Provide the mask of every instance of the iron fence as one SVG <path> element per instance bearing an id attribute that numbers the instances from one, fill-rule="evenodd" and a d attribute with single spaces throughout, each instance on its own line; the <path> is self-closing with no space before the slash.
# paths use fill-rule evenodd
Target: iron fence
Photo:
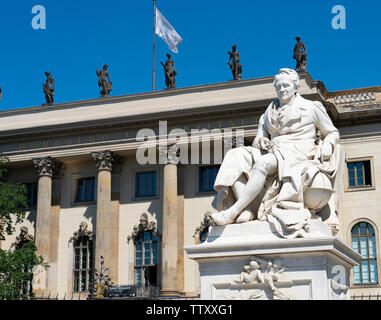
<path id="1" fill-rule="evenodd" d="M 360 295 L 355 295 L 351 296 L 351 300 L 381 300 L 381 294 L 378 293 L 375 295 L 370 294 L 366 295 L 362 294 Z"/>

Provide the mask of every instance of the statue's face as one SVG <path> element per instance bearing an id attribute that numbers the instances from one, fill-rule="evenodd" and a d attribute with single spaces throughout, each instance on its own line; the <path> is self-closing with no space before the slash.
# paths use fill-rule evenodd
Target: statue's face
<path id="1" fill-rule="evenodd" d="M 277 81 L 275 85 L 276 90 L 278 98 L 282 104 L 286 104 L 292 99 L 296 92 L 296 89 L 293 81 L 290 79 L 286 77 L 280 77 Z"/>

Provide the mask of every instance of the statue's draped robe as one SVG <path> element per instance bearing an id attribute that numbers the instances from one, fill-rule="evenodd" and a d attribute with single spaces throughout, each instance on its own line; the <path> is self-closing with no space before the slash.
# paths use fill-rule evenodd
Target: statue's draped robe
<path id="1" fill-rule="evenodd" d="M 268 177 L 264 189 L 247 209 L 254 211 L 258 220 L 268 220 L 281 236 L 291 238 L 296 236 L 298 230 L 304 227 L 311 216 L 311 212 L 304 206 L 303 195 L 304 190 L 313 183 L 313 178 L 320 172 L 325 173 L 333 184 L 343 153 L 336 146 L 339 139 L 339 132 L 334 126 L 325 109 L 321 103 L 307 100 L 298 95 L 290 104 L 279 108 L 279 101 L 275 100 L 270 104 L 265 113 L 261 116 L 258 127 L 258 132 L 252 146 L 238 148 L 231 152 L 227 153 L 215 181 L 214 189 L 218 192 L 213 204 L 218 211 L 229 208 L 236 200 L 231 187 L 243 174 L 249 179 L 257 159 L 267 152 L 260 149 L 259 139 L 266 136 L 271 142 L 271 152 L 275 155 L 278 164 L 277 173 Z M 320 163 L 320 147 L 323 141 L 331 144 L 334 152 L 330 161 Z M 319 140 L 318 131 L 321 136 Z"/>

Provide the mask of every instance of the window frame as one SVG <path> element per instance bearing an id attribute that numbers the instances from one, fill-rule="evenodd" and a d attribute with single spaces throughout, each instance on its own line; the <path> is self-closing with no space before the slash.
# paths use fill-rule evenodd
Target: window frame
<path id="1" fill-rule="evenodd" d="M 344 191 L 347 192 L 368 191 L 372 190 L 376 190 L 375 180 L 374 161 L 373 156 L 368 157 L 348 158 L 346 162 L 345 163 L 345 173 L 344 182 L 345 186 Z M 349 176 L 348 163 L 355 162 L 364 162 L 369 160 L 370 164 L 370 175 L 371 185 L 369 186 L 349 187 Z"/>
<path id="2" fill-rule="evenodd" d="M 36 209 L 37 209 L 38 195 L 38 181 L 24 181 L 26 182 L 22 182 L 20 183 L 25 185 L 25 189 L 26 187 L 27 189 L 26 184 L 35 184 L 36 186 L 35 193 L 36 191 L 36 202 L 34 206 L 32 206 L 34 205 L 30 206 L 28 204 L 27 209 L 29 211 Z M 27 197 L 27 194 L 26 195 Z"/>
<path id="3" fill-rule="evenodd" d="M 222 166 L 218 164 L 214 164 L 212 165 L 201 165 L 197 166 L 197 174 L 196 189 L 197 187 L 196 195 L 200 195 L 198 196 L 205 195 L 212 195 L 216 194 L 216 192 L 215 190 L 201 191 L 201 170 L 205 168 L 210 168 L 215 167 L 219 168 Z M 218 173 L 217 171 L 216 178 Z M 214 186 L 214 183 L 213 184 Z"/>
<path id="4" fill-rule="evenodd" d="M 133 168 L 131 172 L 132 176 L 131 177 L 132 182 L 130 191 L 131 197 L 131 201 L 138 202 L 145 202 L 153 200 L 160 199 L 161 184 L 161 174 L 160 169 L 156 166 L 146 166 L 145 168 L 139 167 Z M 138 197 L 136 196 L 137 184 L 137 174 L 140 173 L 145 173 L 148 172 L 156 172 L 156 195 L 154 196 L 148 196 Z"/>
<path id="5" fill-rule="evenodd" d="M 89 203 L 95 203 L 96 201 L 96 193 L 97 189 L 96 178 L 95 176 L 89 176 L 85 177 L 77 178 L 75 184 L 75 194 L 74 203 L 78 204 Z M 94 179 L 94 191 L 93 189 L 94 195 L 94 199 L 92 200 L 78 200 L 78 192 L 79 182 L 81 181 L 92 180 L 90 179 Z M 85 192 L 85 187 L 82 191 L 83 195 Z M 90 187 L 89 193 L 91 194 L 91 184 Z"/>
<path id="6" fill-rule="evenodd" d="M 91 205 L 95 205 L 97 202 L 97 194 L 98 176 L 96 172 L 94 172 L 88 171 L 88 172 L 73 174 L 71 180 L 71 206 L 74 207 L 84 206 Z M 78 180 L 84 179 L 87 178 L 91 178 L 93 177 L 95 178 L 94 191 L 94 201 L 77 201 L 77 192 Z"/>
<path id="7" fill-rule="evenodd" d="M 159 256 L 158 252 L 159 248 L 159 242 L 158 235 L 151 230 L 142 230 L 138 236 L 138 240 L 134 244 L 134 283 L 139 287 L 146 287 L 145 279 L 144 277 L 144 282 L 142 281 L 144 276 L 144 271 L 146 267 L 156 267 L 156 284 L 153 286 L 158 286 L 158 273 L 157 275 L 159 264 Z M 156 243 L 156 264 L 153 263 L 147 264 L 144 263 L 145 255 L 146 250 L 144 248 L 144 244 L 150 244 L 150 262 L 154 262 L 153 243 Z M 137 245 L 140 243 L 142 246 L 141 254 L 142 264 L 138 266 L 136 262 L 137 258 Z M 147 232 L 151 234 L 151 240 L 154 236 L 157 239 L 155 240 L 144 241 L 144 233 Z M 141 283 L 139 286 L 137 279 L 137 273 L 140 272 L 141 276 Z M 143 240 L 140 242 L 138 241 L 141 236 Z M 150 283 L 151 287 L 154 284 Z"/>
<path id="8" fill-rule="evenodd" d="M 72 252 L 73 256 L 72 275 L 72 293 L 88 293 L 91 288 L 91 279 L 93 279 L 94 273 L 94 246 L 95 244 L 93 239 L 91 240 L 88 236 L 84 236 L 79 238 L 78 240 L 73 240 L 73 248 Z M 84 271 L 86 272 L 86 287 L 84 291 L 80 291 L 81 285 L 81 276 Z M 86 268 L 82 268 L 82 263 L 83 253 L 82 249 L 87 248 L 87 254 L 88 260 L 86 264 Z M 80 254 L 79 263 L 79 268 L 76 268 L 75 263 L 76 265 L 76 249 L 79 249 Z M 76 279 L 75 272 L 79 272 L 78 285 L 78 291 L 75 290 L 75 283 Z M 84 238 L 87 238 L 87 245 L 84 247 L 83 242 Z M 75 244 L 79 241 L 80 245 L 78 246 Z M 91 242 L 91 247 L 89 244 Z"/>
<path id="9" fill-rule="evenodd" d="M 375 233 L 376 253 L 377 273 L 378 283 L 354 283 L 354 267 L 351 268 L 350 273 L 350 287 L 354 289 L 367 288 L 381 288 L 381 279 L 380 256 L 379 233 L 377 228 L 373 221 L 367 218 L 363 217 L 355 220 L 350 224 L 347 230 L 347 233 L 349 241 L 348 247 L 352 248 L 352 229 L 357 225 L 362 222 L 369 224 L 373 229 Z"/>

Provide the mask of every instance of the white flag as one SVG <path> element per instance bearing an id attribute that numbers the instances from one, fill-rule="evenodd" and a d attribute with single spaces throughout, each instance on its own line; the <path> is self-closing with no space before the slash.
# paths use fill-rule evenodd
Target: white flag
<path id="1" fill-rule="evenodd" d="M 177 46 L 182 42 L 182 38 L 180 36 L 176 31 L 160 12 L 156 7 L 156 26 L 155 33 L 164 40 L 167 44 L 170 50 L 175 53 L 178 53 Z"/>

